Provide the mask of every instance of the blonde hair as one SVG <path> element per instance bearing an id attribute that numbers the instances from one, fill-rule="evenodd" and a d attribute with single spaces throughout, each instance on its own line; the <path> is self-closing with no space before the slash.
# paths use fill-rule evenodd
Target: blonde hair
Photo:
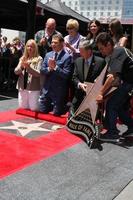
<path id="1" fill-rule="evenodd" d="M 20 42 L 20 38 L 18 37 L 15 37 L 15 39 L 14 37 L 12 41 L 14 42 L 18 42 L 16 41 Z"/>
<path id="2" fill-rule="evenodd" d="M 31 39 L 29 39 L 26 44 L 24 49 L 23 58 L 27 59 L 29 55 L 28 56 L 27 45 L 28 47 L 29 43 L 32 43 L 34 46 L 34 50 L 32 58 L 33 57 L 38 57 L 39 56 L 37 42 L 36 44 L 35 40 Z"/>
<path id="3" fill-rule="evenodd" d="M 74 28 L 77 32 L 79 29 L 79 24 L 77 20 L 73 19 L 69 19 L 67 22 L 66 27 L 66 29 L 70 28 Z"/>

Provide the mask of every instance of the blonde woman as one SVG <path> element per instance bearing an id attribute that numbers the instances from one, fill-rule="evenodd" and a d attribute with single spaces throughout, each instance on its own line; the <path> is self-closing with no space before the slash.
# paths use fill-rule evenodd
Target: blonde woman
<path id="1" fill-rule="evenodd" d="M 73 61 L 78 57 L 80 56 L 79 48 L 79 44 L 80 40 L 84 37 L 81 35 L 80 35 L 78 31 L 79 31 L 79 24 L 77 20 L 73 19 L 69 19 L 67 22 L 66 27 L 67 32 L 68 30 L 68 35 L 64 37 L 65 45 L 66 48 L 65 48 L 68 53 L 72 56 L 73 60 Z"/>
<path id="2" fill-rule="evenodd" d="M 19 76 L 17 86 L 18 91 L 19 89 L 18 97 L 19 108 L 29 109 L 33 111 L 37 111 L 38 109 L 38 102 L 40 91 L 40 70 L 43 58 L 38 54 L 38 48 L 36 43 L 33 39 L 29 39 L 31 40 L 28 40 L 25 46 L 24 52 L 22 57 L 21 57 L 17 67 L 15 69 L 15 74 Z"/>

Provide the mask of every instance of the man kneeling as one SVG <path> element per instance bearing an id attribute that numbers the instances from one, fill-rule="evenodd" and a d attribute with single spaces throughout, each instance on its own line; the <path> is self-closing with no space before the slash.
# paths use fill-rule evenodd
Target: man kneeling
<path id="1" fill-rule="evenodd" d="M 52 39 L 52 43 L 51 43 L 53 51 L 47 53 L 44 59 L 43 64 L 41 70 L 41 74 L 44 75 L 44 82 L 39 101 L 40 107 L 40 111 L 44 113 L 48 113 L 52 110 L 54 115 L 59 116 L 66 113 L 66 109 L 65 105 L 66 101 L 67 91 L 67 86 L 71 72 L 71 57 L 64 49 L 64 40 L 60 33 L 55 35 L 53 35 Z"/>

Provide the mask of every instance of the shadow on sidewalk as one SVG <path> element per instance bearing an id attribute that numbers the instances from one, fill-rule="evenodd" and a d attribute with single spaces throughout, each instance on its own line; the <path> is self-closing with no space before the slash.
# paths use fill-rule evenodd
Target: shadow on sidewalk
<path id="1" fill-rule="evenodd" d="M 18 96 L 18 91 L 15 89 L 11 90 L 0 90 L 0 101 L 5 100 L 12 99 L 13 98 L 17 98 Z"/>

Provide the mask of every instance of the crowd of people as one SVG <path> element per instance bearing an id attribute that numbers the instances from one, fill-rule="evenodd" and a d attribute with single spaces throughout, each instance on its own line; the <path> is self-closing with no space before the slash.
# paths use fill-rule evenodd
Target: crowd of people
<path id="1" fill-rule="evenodd" d="M 107 102 L 105 110 L 105 120 L 104 124 L 107 129 L 107 133 L 103 135 L 103 138 L 119 138 L 119 132 L 116 126 L 116 120 L 118 116 L 123 123 L 127 125 L 128 129 L 123 135 L 125 136 L 133 134 L 133 120 L 130 115 L 129 110 L 129 104 L 130 98 L 129 93 L 131 93 L 133 88 L 133 55 L 126 47 L 128 39 L 123 33 L 122 25 L 118 19 L 114 19 L 110 21 L 107 32 L 103 32 L 100 21 L 94 20 L 88 23 L 88 29 L 86 32 L 86 36 L 81 35 L 79 31 L 79 22 L 74 19 L 69 19 L 66 24 L 66 31 L 69 33 L 64 37 L 62 33 L 61 33 L 56 30 L 56 22 L 53 18 L 49 18 L 46 23 L 44 29 L 39 31 L 35 34 L 35 38 L 27 41 L 25 47 L 20 43 L 16 45 L 16 39 L 12 45 L 6 44 L 3 37 L 1 41 L 1 51 L 0 49 L 1 56 L 4 56 L 4 48 L 9 50 L 9 54 L 13 54 L 16 59 L 12 65 L 15 73 L 18 77 L 17 87 L 19 91 L 18 94 L 19 107 L 41 112 L 46 114 L 52 111 L 54 116 L 60 116 L 69 111 L 69 118 L 78 109 L 82 101 L 86 95 L 87 82 L 94 83 L 106 64 L 107 66 L 107 72 L 103 86 L 96 99 L 99 104 L 104 101 L 104 96 L 109 89 L 114 86 L 117 88 Z M 10 70 L 3 66 L 2 70 L 6 71 L 5 75 Z"/>
<path id="2" fill-rule="evenodd" d="M 4 36 L 2 37 L 1 35 L 0 40 L 0 75 L 1 73 L 0 80 L 1 90 L 3 90 L 11 88 L 14 89 L 17 81 L 17 76 L 15 76 L 14 71 L 14 69 L 17 65 L 21 56 L 22 56 L 24 48 L 24 44 L 22 43 L 18 37 L 16 37 L 11 41 L 13 42 L 8 42 L 8 38 Z"/>

